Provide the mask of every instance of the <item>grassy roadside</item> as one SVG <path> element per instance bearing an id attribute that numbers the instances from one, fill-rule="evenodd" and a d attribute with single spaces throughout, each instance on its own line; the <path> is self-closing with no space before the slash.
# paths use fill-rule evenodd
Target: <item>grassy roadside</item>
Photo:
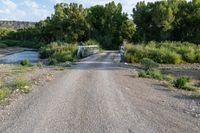
<path id="1" fill-rule="evenodd" d="M 145 58 L 140 61 L 141 63 L 144 67 L 144 69 L 140 70 L 138 73 L 138 77 L 141 78 L 145 78 L 154 79 L 162 81 L 164 81 L 168 88 L 170 89 L 175 88 L 188 91 L 194 92 L 195 95 L 199 97 L 200 97 L 200 81 L 192 78 L 192 77 L 186 75 L 180 76 L 177 77 L 171 74 L 166 73 L 164 74 L 159 68 L 159 64 L 150 59 L 146 58 Z"/>
<path id="2" fill-rule="evenodd" d="M 35 65 L 22 66 L 22 65 L 15 64 L 11 65 L 6 64 L 4 65 L 0 65 L 0 74 L 1 72 L 0 79 L 0 104 L 3 105 L 5 104 L 8 99 L 12 94 L 12 93 L 16 91 L 20 93 L 27 93 L 31 90 L 32 82 L 32 81 L 25 76 L 27 75 L 25 74 L 30 73 L 39 68 L 39 66 Z"/>

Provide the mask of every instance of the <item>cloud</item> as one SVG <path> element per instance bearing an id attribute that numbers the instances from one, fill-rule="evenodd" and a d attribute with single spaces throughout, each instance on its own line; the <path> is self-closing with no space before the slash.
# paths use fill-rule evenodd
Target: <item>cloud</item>
<path id="1" fill-rule="evenodd" d="M 86 7 L 89 7 L 94 5 L 99 4 L 103 5 L 109 2 L 112 2 L 113 0 L 4 0 L 0 0 L 0 19 L 18 20 L 27 21 L 38 21 L 44 19 L 48 16 L 49 16 L 54 12 L 53 7 L 56 3 L 62 3 L 60 2 L 71 3 L 77 3 L 82 4 Z M 136 4 L 138 1 L 142 1 L 140 0 L 114 0 L 115 2 L 115 3 L 119 3 L 120 2 L 123 6 L 123 11 L 128 13 L 131 14 L 132 14 L 132 9 Z M 145 0 L 146 2 L 149 1 L 157 1 L 155 0 Z"/>
<path id="2" fill-rule="evenodd" d="M 16 19 L 21 18 L 26 15 L 26 12 L 22 10 L 18 9 L 18 7 L 16 3 L 15 3 L 11 0 L 0 0 L 0 3 L 2 3 L 0 11 L 0 18 L 4 19 L 5 20 L 12 19 L 12 20 Z"/>
<path id="3" fill-rule="evenodd" d="M 32 0 L 27 0 L 23 2 L 22 5 L 27 6 L 30 11 L 31 9 L 31 13 L 34 17 L 42 19 L 46 18 L 50 13 L 50 11 L 46 9 L 46 6 L 44 5 L 40 5 L 36 2 Z"/>
<path id="4" fill-rule="evenodd" d="M 9 10 L 13 10 L 17 8 L 17 5 L 13 2 L 10 0 L 0 0 L 0 3 L 1 1 L 3 5 L 4 4 Z"/>

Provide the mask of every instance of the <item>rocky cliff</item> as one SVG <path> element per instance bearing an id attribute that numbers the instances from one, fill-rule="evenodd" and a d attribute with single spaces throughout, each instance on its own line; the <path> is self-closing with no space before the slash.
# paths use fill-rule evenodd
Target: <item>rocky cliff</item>
<path id="1" fill-rule="evenodd" d="M 12 28 L 17 29 L 29 27 L 34 25 L 36 23 L 34 22 L 17 21 L 1 21 L 0 19 L 0 28 L 3 28 L 1 27 L 6 28 Z"/>

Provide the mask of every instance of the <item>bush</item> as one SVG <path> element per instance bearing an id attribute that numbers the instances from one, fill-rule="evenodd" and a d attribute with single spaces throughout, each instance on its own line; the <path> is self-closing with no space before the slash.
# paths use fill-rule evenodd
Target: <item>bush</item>
<path id="1" fill-rule="evenodd" d="M 6 48 L 8 46 L 6 44 L 2 43 L 0 43 L 0 48 Z"/>
<path id="2" fill-rule="evenodd" d="M 16 40 L 1 40 L 0 43 L 6 44 L 8 47 L 14 46 L 23 47 L 32 48 L 36 48 L 37 49 L 43 45 L 45 45 L 43 43 L 39 43 L 31 41 L 27 41 L 23 40 L 24 41 Z"/>
<path id="3" fill-rule="evenodd" d="M 178 64 L 187 62 L 190 63 L 200 63 L 200 48 L 196 45 L 191 43 L 183 42 L 184 43 L 178 42 L 170 42 L 166 41 L 166 42 L 157 43 L 153 42 L 149 42 L 148 44 L 126 44 L 125 47 L 125 56 L 126 62 L 131 62 L 129 63 L 135 62 L 137 63 L 144 58 L 148 58 L 158 63 L 167 64 Z"/>
<path id="4" fill-rule="evenodd" d="M 19 63 L 23 66 L 27 66 L 30 65 L 30 61 L 27 59 L 23 60 Z"/>
<path id="5" fill-rule="evenodd" d="M 49 58 L 48 60 L 48 64 L 51 65 L 55 65 L 59 62 L 54 58 Z"/>
<path id="6" fill-rule="evenodd" d="M 175 87 L 179 88 L 180 89 L 184 89 L 185 86 L 186 88 L 187 83 L 190 82 L 191 78 L 192 77 L 185 76 L 181 76 L 183 77 L 179 77 L 174 83 Z"/>
<path id="7" fill-rule="evenodd" d="M 144 65 L 147 70 L 155 68 L 158 68 L 159 66 L 159 64 L 148 58 L 144 58 L 141 60 L 141 64 Z"/>
<path id="8" fill-rule="evenodd" d="M 152 78 L 162 80 L 163 78 L 163 76 L 160 70 L 156 69 L 152 69 L 154 70 L 149 70 L 147 71 L 147 75 L 148 75 Z"/>
<path id="9" fill-rule="evenodd" d="M 94 39 L 90 39 L 84 42 L 85 45 L 98 45 L 99 46 L 100 45 L 98 41 Z"/>
<path id="10" fill-rule="evenodd" d="M 143 71 L 139 71 L 138 76 L 144 78 L 148 77 L 147 76 L 146 71 L 142 70 Z"/>
<path id="11" fill-rule="evenodd" d="M 138 76 L 140 77 L 147 78 L 151 78 L 161 80 L 163 79 L 163 76 L 161 72 L 159 72 L 161 71 L 157 69 L 153 69 L 151 70 L 143 71 L 145 70 L 139 71 Z"/>
<path id="12" fill-rule="evenodd" d="M 51 43 L 45 47 L 42 47 L 40 50 L 40 54 L 41 58 L 48 58 L 49 62 L 51 65 L 55 65 L 57 63 L 69 61 L 74 61 L 76 58 L 76 53 L 78 48 L 76 44 L 69 44 L 61 42 L 55 42 Z"/>
<path id="13" fill-rule="evenodd" d="M 195 61 L 196 63 L 200 63 L 200 53 L 197 53 L 195 56 Z"/>
<path id="14" fill-rule="evenodd" d="M 40 62 L 41 63 L 37 63 L 36 66 L 40 68 L 44 67 L 42 66 L 44 65 Z"/>

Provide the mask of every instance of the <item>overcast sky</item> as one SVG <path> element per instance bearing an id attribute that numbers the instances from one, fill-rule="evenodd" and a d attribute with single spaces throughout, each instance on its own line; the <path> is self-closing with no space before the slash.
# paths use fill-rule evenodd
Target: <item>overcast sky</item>
<path id="1" fill-rule="evenodd" d="M 29 21 L 38 21 L 44 19 L 53 13 L 53 8 L 56 3 L 63 2 L 71 3 L 72 2 L 83 4 L 85 7 L 89 7 L 96 4 L 104 4 L 113 1 L 113 0 L 0 0 L 0 20 L 10 20 Z M 132 14 L 132 9 L 136 4 L 136 3 L 141 0 L 114 0 L 117 4 L 119 2 L 123 5 L 123 9 L 124 11 L 130 13 L 128 14 Z M 143 0 L 148 2 L 151 1 L 157 1 L 155 0 Z"/>

